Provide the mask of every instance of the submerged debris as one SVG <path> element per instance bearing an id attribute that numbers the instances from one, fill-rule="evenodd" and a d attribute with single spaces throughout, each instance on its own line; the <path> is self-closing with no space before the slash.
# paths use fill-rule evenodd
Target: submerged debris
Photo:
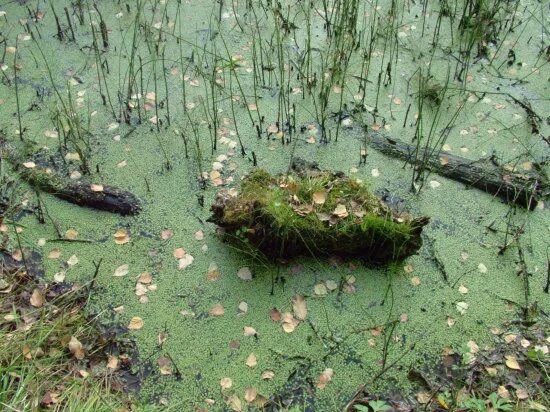
<path id="1" fill-rule="evenodd" d="M 293 173 L 285 176 L 274 176 L 261 169 L 256 169 L 244 178 L 239 193 L 233 189 L 219 191 L 211 209 L 213 214 L 210 220 L 223 228 L 226 238 L 242 244 L 252 246 L 270 259 L 285 259 L 303 255 L 319 256 L 338 255 L 358 257 L 372 263 L 382 264 L 403 259 L 415 253 L 422 245 L 421 230 L 430 220 L 426 217 L 414 217 L 406 213 L 398 213 L 372 194 L 364 184 L 341 173 L 320 170 L 315 166 L 303 161 L 294 161 Z"/>

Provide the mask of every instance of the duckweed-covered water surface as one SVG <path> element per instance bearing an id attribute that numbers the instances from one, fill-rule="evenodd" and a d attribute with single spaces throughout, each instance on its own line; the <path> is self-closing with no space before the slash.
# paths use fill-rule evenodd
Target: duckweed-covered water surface
<path id="1" fill-rule="evenodd" d="M 14 226 L 6 220 L 1 227 L 10 250 L 39 251 L 49 283 L 89 281 L 101 261 L 90 310 L 102 321 L 127 325 L 139 353 L 131 369 L 140 378 L 140 399 L 175 410 L 242 410 L 276 404 L 328 411 L 343 409 L 363 385 L 373 394 L 386 395 L 397 392 L 414 397 L 418 389 L 408 371 L 439 363 L 442 354 L 461 350 L 470 340 L 480 347 L 491 346 L 504 326 L 534 311 L 550 311 L 547 274 L 550 227 L 545 193 L 532 210 L 431 172 L 422 153 L 439 156 L 443 168 L 449 155 L 491 163 L 518 177 L 534 172 L 546 177 L 550 135 L 549 8 L 541 2 L 492 0 L 424 1 L 293 0 L 275 1 L 135 0 L 118 2 L 29 0 L 0 4 L 1 71 L 0 126 L 3 140 L 17 149 L 17 159 L 2 152 L 2 172 L 19 179 L 24 206 Z M 323 253 L 265 259 L 254 247 L 236 247 L 208 219 L 218 190 L 239 193 L 242 179 L 261 170 L 274 181 L 263 206 L 273 219 L 281 218 L 280 202 L 289 213 L 310 214 L 300 207 L 319 209 L 311 223 L 326 229 L 336 216 L 352 228 L 354 219 L 337 206 L 363 197 L 362 219 L 373 218 L 366 232 L 377 232 L 379 199 L 398 216 L 429 216 L 418 252 L 404 260 L 378 266 L 344 255 L 355 245 L 323 244 Z M 112 186 L 132 193 L 141 200 L 139 213 L 127 216 L 75 205 L 24 180 L 32 168 L 87 185 L 97 194 Z M 317 162 L 322 170 L 343 172 L 355 193 L 332 198 L 323 177 L 309 180 L 295 207 L 289 207 L 287 179 L 293 158 Z M 368 143 L 373 131 L 416 147 L 408 161 L 384 155 Z M 308 235 L 302 245 L 316 245 L 308 227 L 295 232 Z M 394 235 L 407 237 L 395 220 Z"/>

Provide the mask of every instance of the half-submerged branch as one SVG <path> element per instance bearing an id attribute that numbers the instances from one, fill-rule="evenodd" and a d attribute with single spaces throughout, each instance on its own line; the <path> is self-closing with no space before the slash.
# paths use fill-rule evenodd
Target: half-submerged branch
<path id="1" fill-rule="evenodd" d="M 66 201 L 79 205 L 123 215 L 130 215 L 138 213 L 141 209 L 141 202 L 135 195 L 130 192 L 112 186 L 96 184 L 92 184 L 88 182 L 71 180 L 62 176 L 49 168 L 41 167 L 31 162 L 21 162 L 15 148 L 4 141 L 0 141 L 0 157 L 10 161 L 23 180 L 37 189 L 51 194 Z"/>
<path id="2" fill-rule="evenodd" d="M 31 185 L 43 191 L 54 195 L 59 198 L 75 204 L 109 212 L 118 213 L 122 215 L 130 215 L 138 213 L 141 209 L 140 200 L 132 193 L 112 186 L 95 184 L 67 179 L 60 176 L 54 172 L 49 172 L 45 169 L 37 167 L 31 169 L 21 170 L 19 175 Z"/>
<path id="3" fill-rule="evenodd" d="M 426 217 L 413 218 L 410 214 L 396 212 L 367 190 L 363 184 L 342 174 L 318 170 L 315 165 L 303 168 L 303 163 L 294 163 L 293 168 L 294 173 L 287 176 L 274 176 L 258 168 L 243 179 L 240 190 L 220 190 L 211 209 L 213 214 L 209 220 L 223 228 L 226 239 L 237 242 L 240 247 L 253 248 L 272 260 L 292 258 L 298 256 L 323 256 L 336 255 L 358 257 L 371 263 L 384 264 L 400 260 L 417 252 L 422 244 L 421 233 L 423 228 L 430 220 Z M 255 250 L 249 250 L 253 255 Z"/>
<path id="4" fill-rule="evenodd" d="M 416 153 L 417 147 L 396 139 L 383 136 L 377 133 L 369 133 L 367 141 L 368 145 L 389 156 L 404 160 L 416 167 L 422 166 L 438 174 L 484 191 L 500 198 L 509 203 L 514 203 L 524 208 L 533 209 L 538 202 L 550 194 L 550 184 L 545 176 L 540 172 L 541 168 L 539 164 L 532 163 L 531 171 L 519 172 L 513 167 L 502 166 L 490 159 L 483 159 L 475 161 L 443 152 L 426 150 L 422 148 Z"/>

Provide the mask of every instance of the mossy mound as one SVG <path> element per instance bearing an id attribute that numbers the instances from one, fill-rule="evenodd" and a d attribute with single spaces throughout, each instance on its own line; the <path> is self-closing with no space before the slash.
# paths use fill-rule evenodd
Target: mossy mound
<path id="1" fill-rule="evenodd" d="M 395 212 L 369 191 L 366 186 L 357 180 L 338 173 L 318 170 L 315 166 L 307 168 L 294 164 L 295 173 L 285 176 L 274 176 L 261 169 L 256 169 L 242 180 L 240 191 L 223 189 L 218 193 L 212 208 L 213 216 L 209 219 L 224 229 L 226 239 L 254 247 L 270 259 L 286 259 L 298 256 L 318 256 L 337 255 L 358 257 L 373 263 L 381 264 L 401 260 L 417 251 L 422 243 L 420 233 L 429 220 L 425 217 L 414 218 L 408 214 Z"/>

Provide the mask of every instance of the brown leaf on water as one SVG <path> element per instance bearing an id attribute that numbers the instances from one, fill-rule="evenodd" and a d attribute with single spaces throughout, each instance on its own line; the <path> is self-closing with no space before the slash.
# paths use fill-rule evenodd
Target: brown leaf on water
<path id="1" fill-rule="evenodd" d="M 127 275 L 129 271 L 129 265 L 127 264 L 125 264 L 120 266 L 114 271 L 113 276 L 116 277 L 122 277 Z"/>
<path id="2" fill-rule="evenodd" d="M 158 359 L 159 370 L 161 375 L 171 375 L 172 373 L 172 364 L 171 360 L 167 357 L 162 357 Z"/>
<path id="3" fill-rule="evenodd" d="M 186 251 L 182 248 L 175 248 L 173 252 L 173 256 L 177 259 L 181 259 L 186 255 Z"/>
<path id="4" fill-rule="evenodd" d="M 299 320 L 305 320 L 307 316 L 307 304 L 305 298 L 301 295 L 295 295 L 292 299 L 292 307 L 293 305 L 294 316 Z"/>
<path id="5" fill-rule="evenodd" d="M 128 243 L 130 239 L 130 237 L 127 230 L 123 228 L 121 228 L 116 231 L 114 235 L 115 241 L 116 244 L 121 245 Z"/>
<path id="6" fill-rule="evenodd" d="M 275 373 L 271 370 L 267 370 L 262 373 L 261 378 L 264 380 L 272 380 L 275 375 Z"/>
<path id="7" fill-rule="evenodd" d="M 330 368 L 326 368 L 321 374 L 318 379 L 317 385 L 316 385 L 318 389 L 324 389 L 326 386 L 331 380 L 334 374 L 334 370 Z"/>
<path id="8" fill-rule="evenodd" d="M 247 357 L 246 364 L 247 366 L 251 368 L 254 368 L 256 365 L 257 367 L 257 358 L 255 354 L 253 353 L 252 353 Z"/>
<path id="9" fill-rule="evenodd" d="M 163 230 L 161 233 L 161 239 L 164 240 L 168 240 L 172 238 L 174 236 L 174 232 L 170 230 Z"/>
<path id="10" fill-rule="evenodd" d="M 242 403 L 238 396 L 234 394 L 230 396 L 229 397 L 227 403 L 231 410 L 235 412 L 240 412 L 243 410 Z"/>
<path id="11" fill-rule="evenodd" d="M 243 267 L 238 270 L 237 275 L 240 279 L 245 281 L 252 280 L 252 272 L 249 267 Z"/>
<path id="12" fill-rule="evenodd" d="M 278 309 L 274 308 L 273 307 L 270 311 L 270 317 L 273 321 L 277 322 L 281 320 L 281 314 Z"/>
<path id="13" fill-rule="evenodd" d="M 223 390 L 231 388 L 232 384 L 232 379 L 227 377 L 225 377 L 220 380 L 220 386 L 222 387 L 222 391 Z"/>
<path id="14" fill-rule="evenodd" d="M 133 330 L 138 330 L 143 328 L 144 324 L 143 320 L 139 317 L 135 316 L 136 317 L 132 317 L 129 323 L 128 328 L 128 329 Z"/>
<path id="15" fill-rule="evenodd" d="M 77 238 L 78 234 L 78 233 L 76 230 L 72 229 L 68 229 L 65 233 L 65 239 L 71 240 L 75 240 Z"/>
<path id="16" fill-rule="evenodd" d="M 245 326 L 244 329 L 244 335 L 247 336 L 254 336 L 257 334 L 256 329 L 250 326 Z"/>
<path id="17" fill-rule="evenodd" d="M 216 281 L 219 279 L 220 275 L 219 267 L 218 266 L 215 262 L 211 262 L 209 265 L 207 275 L 207 279 L 210 281 Z"/>
<path id="18" fill-rule="evenodd" d="M 250 388 L 246 388 L 244 398 L 247 403 L 251 403 L 252 402 L 256 399 L 257 395 L 257 390 L 254 388 L 248 387 Z"/>
<path id="19" fill-rule="evenodd" d="M 209 314 L 213 316 L 223 316 L 224 314 L 224 308 L 222 304 L 216 304 L 210 309 Z"/>

